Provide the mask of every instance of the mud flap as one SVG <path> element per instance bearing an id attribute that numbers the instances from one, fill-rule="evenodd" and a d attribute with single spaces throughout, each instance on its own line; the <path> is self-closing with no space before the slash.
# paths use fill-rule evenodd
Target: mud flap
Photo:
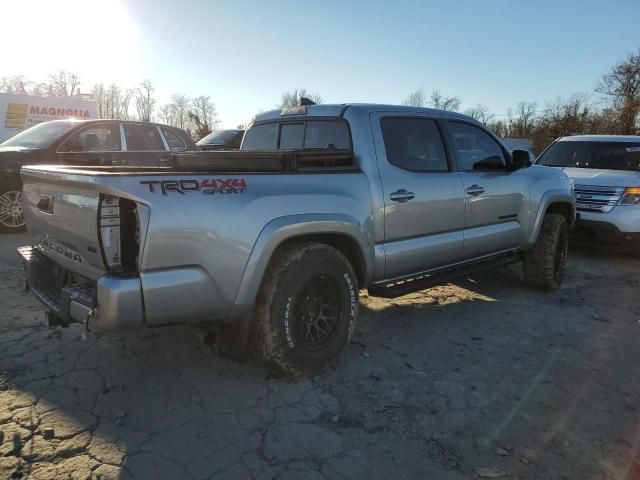
<path id="1" fill-rule="evenodd" d="M 221 354 L 239 362 L 243 362 L 247 360 L 250 348 L 254 316 L 252 311 L 237 320 L 232 322 L 225 322 L 220 325 L 216 335 L 216 347 Z"/>

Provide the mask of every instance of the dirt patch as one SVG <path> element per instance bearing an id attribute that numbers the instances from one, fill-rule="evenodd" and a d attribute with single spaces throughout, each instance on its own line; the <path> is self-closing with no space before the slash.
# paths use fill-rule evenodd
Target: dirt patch
<path id="1" fill-rule="evenodd" d="M 14 248 L 27 242 L 25 236 L 2 236 L 0 246 L 0 478 L 194 478 L 370 478 L 639 479 L 638 450 L 640 443 L 640 382 L 638 376 L 640 317 L 637 272 L 640 262 L 626 257 L 572 250 L 564 288 L 554 293 L 533 292 L 523 285 L 518 267 L 505 268 L 393 300 L 361 296 L 361 318 L 352 342 L 337 369 L 318 378 L 295 383 L 273 378 L 260 364 L 238 364 L 216 356 L 199 331 L 184 327 L 170 327 L 125 335 L 90 336 L 83 341 L 81 327 L 49 330 L 45 325 L 41 306 L 23 290 L 24 279 Z"/>

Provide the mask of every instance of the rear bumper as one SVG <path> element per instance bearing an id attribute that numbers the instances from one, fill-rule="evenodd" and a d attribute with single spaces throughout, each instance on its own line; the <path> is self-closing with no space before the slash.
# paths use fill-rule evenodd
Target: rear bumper
<path id="1" fill-rule="evenodd" d="M 105 274 L 96 283 L 68 272 L 32 247 L 21 247 L 17 250 L 25 264 L 28 285 L 33 294 L 44 304 L 47 309 L 59 317 L 66 323 L 82 323 L 95 332 L 132 330 L 144 326 L 144 315 L 141 284 L 138 276 L 120 276 Z"/>

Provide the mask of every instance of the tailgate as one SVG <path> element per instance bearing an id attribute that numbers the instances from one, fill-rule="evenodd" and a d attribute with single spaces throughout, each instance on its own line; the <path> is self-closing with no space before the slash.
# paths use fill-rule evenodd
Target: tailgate
<path id="1" fill-rule="evenodd" d="M 33 245 L 45 255 L 64 267 L 95 281 L 107 271 L 101 248 L 102 236 L 108 241 L 117 231 L 119 224 L 117 198 L 101 196 L 94 183 L 88 182 L 86 177 L 45 172 L 31 171 L 23 169 L 23 209 L 27 226 Z M 101 233 L 98 223 L 100 216 L 105 231 Z"/>

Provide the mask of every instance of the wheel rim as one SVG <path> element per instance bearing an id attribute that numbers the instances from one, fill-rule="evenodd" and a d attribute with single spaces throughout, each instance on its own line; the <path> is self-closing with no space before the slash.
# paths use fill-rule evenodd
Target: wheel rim
<path id="1" fill-rule="evenodd" d="M 22 194 L 18 191 L 9 191 L 0 196 L 0 224 L 6 227 L 17 228 L 24 226 L 24 221 L 22 209 Z"/>
<path id="2" fill-rule="evenodd" d="M 328 276 L 320 274 L 307 280 L 302 286 L 294 300 L 293 311 L 294 334 L 298 345 L 308 351 L 314 352 L 322 349 L 333 340 L 336 334 L 341 314 L 341 293 L 337 282 Z"/>
<path id="3" fill-rule="evenodd" d="M 568 243 L 566 237 L 566 235 L 563 231 L 558 237 L 558 243 L 556 247 L 554 258 L 554 275 L 556 279 L 560 278 L 563 274 L 567 258 L 568 248 Z"/>

